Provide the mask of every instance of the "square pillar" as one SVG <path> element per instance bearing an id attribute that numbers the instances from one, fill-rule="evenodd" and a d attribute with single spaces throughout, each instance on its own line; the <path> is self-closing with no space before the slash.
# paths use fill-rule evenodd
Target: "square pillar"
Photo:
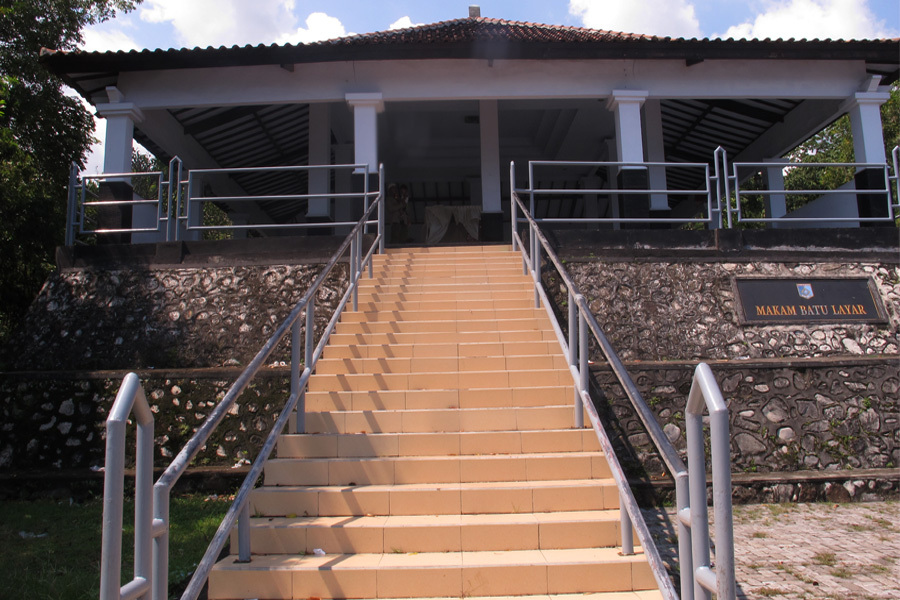
<path id="1" fill-rule="evenodd" d="M 323 103 L 314 103 L 309 105 L 309 165 L 329 165 L 331 161 L 331 140 L 330 105 Z M 308 199 L 307 216 L 307 223 L 323 223 L 332 221 L 331 206 L 331 199 L 327 195 L 330 191 L 330 171 L 326 169 L 311 169 L 309 173 L 308 188 L 308 194 L 322 194 L 321 197 L 312 198 Z M 332 235 L 333 228 L 316 228 L 307 230 L 309 235 Z"/>
<path id="2" fill-rule="evenodd" d="M 107 120 L 104 153 L 104 173 L 130 173 L 132 169 L 132 160 L 134 125 L 142 121 L 144 117 L 142 112 L 132 103 L 124 101 L 124 96 L 114 85 L 106 88 L 109 103 L 97 104 L 97 115 Z M 98 209 L 98 229 L 126 229 L 136 227 L 152 227 L 156 225 L 156 208 L 150 205 L 140 206 L 135 210 L 126 205 L 115 205 Z M 99 187 L 99 200 L 104 201 L 129 201 L 135 199 L 130 179 L 125 177 L 102 181 Z M 97 237 L 100 243 L 127 243 L 131 241 L 129 234 L 111 234 Z"/>
<path id="3" fill-rule="evenodd" d="M 644 159 L 641 107 L 649 95 L 648 91 L 626 90 L 614 90 L 606 106 L 615 113 L 616 137 L 616 147 L 619 162 L 643 163 Z M 634 166 L 625 166 L 618 169 L 616 179 L 619 190 L 633 190 L 647 189 L 649 185 L 649 175 L 646 167 Z M 650 199 L 648 194 L 620 194 L 620 218 L 645 218 L 650 216 Z M 646 228 L 645 224 L 623 223 L 622 228 Z"/>
<path id="4" fill-rule="evenodd" d="M 765 159 L 764 162 L 773 164 L 764 170 L 765 185 L 768 190 L 785 190 L 783 170 L 785 165 L 790 162 L 782 159 Z M 779 194 L 770 194 L 763 197 L 764 209 L 766 218 L 778 218 L 787 215 L 786 204 L 786 196 L 783 192 Z M 767 225 L 773 228 L 783 227 L 783 224 L 773 222 Z"/>
<path id="5" fill-rule="evenodd" d="M 849 114 L 854 147 L 855 163 L 886 163 L 883 133 L 880 110 L 881 105 L 889 99 L 889 92 L 858 92 L 841 107 Z M 887 204 L 888 200 L 885 194 L 858 194 L 857 199 L 859 217 L 887 217 L 889 213 Z M 875 168 L 863 168 L 856 173 L 855 178 L 856 189 L 879 189 L 885 186 L 883 170 Z M 880 226 L 879 222 L 860 222 L 861 226 Z"/>
<path id="6" fill-rule="evenodd" d="M 644 136 L 645 152 L 648 162 L 665 162 L 664 137 L 660 99 L 648 99 L 644 104 Z M 667 194 L 663 193 L 650 194 L 650 207 L 651 215 L 655 217 L 663 217 L 668 215 L 670 210 Z M 657 190 L 667 190 L 667 180 L 665 166 L 649 167 L 649 188 Z"/>
<path id="7" fill-rule="evenodd" d="M 503 221 L 501 205 L 501 182 L 500 159 L 499 120 L 498 100 L 481 100 L 479 104 L 480 114 L 481 194 L 482 214 L 481 218 L 482 240 L 487 241 L 503 241 Z"/>

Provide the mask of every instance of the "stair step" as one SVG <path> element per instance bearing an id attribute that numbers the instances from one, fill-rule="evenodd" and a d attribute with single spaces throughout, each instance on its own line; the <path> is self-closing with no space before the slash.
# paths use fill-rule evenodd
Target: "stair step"
<path id="1" fill-rule="evenodd" d="M 418 515 L 518 513 L 601 510 L 619 508 L 619 494 L 615 482 L 610 477 L 584 480 L 559 480 L 461 483 L 335 486 L 301 486 L 297 485 L 265 486 L 253 490 L 250 500 L 250 514 L 265 516 L 286 516 L 290 514 L 304 516 Z"/>
<path id="2" fill-rule="evenodd" d="M 451 515 L 333 517 L 266 517 L 250 519 L 253 555 L 280 554 L 313 554 L 317 548 L 329 554 L 361 553 L 448 552 L 533 550 L 602 547 L 610 547 L 619 543 L 620 515 L 618 510 L 599 511 L 572 511 L 551 513 Z M 232 536 L 232 550 L 237 551 L 236 531 Z"/>
<path id="3" fill-rule="evenodd" d="M 423 483 L 462 483 L 516 481 L 541 481 L 561 478 L 584 479 L 610 477 L 610 470 L 605 457 L 599 452 L 581 452 L 555 453 L 459 456 L 394 456 L 374 458 L 272 458 L 267 463 L 264 478 L 265 485 L 351 486 L 356 485 L 377 485 Z"/>
<path id="4" fill-rule="evenodd" d="M 325 347 L 323 360 L 347 358 L 416 358 L 449 357 L 459 358 L 501 356 L 513 357 L 528 356 L 545 356 L 560 352 L 559 342 L 533 341 L 516 342 L 437 343 L 356 345 L 339 346 L 331 345 Z"/>
<path id="5" fill-rule="evenodd" d="M 316 374 L 410 373 L 421 372 L 461 372 L 501 370 L 513 371 L 530 370 L 568 369 L 568 364 L 562 354 L 550 355 L 544 354 L 527 356 L 508 356 L 453 357 L 369 358 L 345 358 L 339 359 L 323 358 L 316 365 Z"/>
<path id="6" fill-rule="evenodd" d="M 534 309 L 534 298 L 521 296 L 517 298 L 511 298 L 503 300 L 483 299 L 458 300 L 454 298 L 440 297 L 429 300 L 415 300 L 401 301 L 397 300 L 367 301 L 358 303 L 358 308 L 360 312 L 392 311 L 428 311 L 465 310 L 469 309 L 482 310 Z M 352 312 L 345 311 L 344 315 L 353 314 Z M 360 300 L 364 297 L 361 293 Z"/>
<path id="7" fill-rule="evenodd" d="M 516 319 L 541 319 L 546 318 L 546 311 L 542 309 L 526 308 L 496 309 L 476 309 L 467 307 L 457 309 L 423 310 L 404 309 L 398 310 L 379 310 L 368 312 L 345 312 L 341 318 L 341 323 L 370 322 L 398 322 L 421 321 L 480 321 L 487 320 L 494 321 Z"/>
<path id="8" fill-rule="evenodd" d="M 335 334 L 378 333 L 467 333 L 521 331 L 535 330 L 542 331 L 553 331 L 548 318 L 544 315 L 544 319 L 522 318 L 474 320 L 470 319 L 456 321 L 452 320 L 424 320 L 414 321 L 358 323 L 342 321 L 335 328 Z"/>
<path id="9" fill-rule="evenodd" d="M 552 406 L 471 408 L 423 409 L 308 412 L 305 416 L 305 433 L 360 434 L 375 433 L 481 432 L 519 430 L 548 430 L 570 428 L 574 422 L 574 407 L 567 405 Z M 299 433 L 291 429 L 290 433 Z"/>
<path id="10" fill-rule="evenodd" d="M 502 389 L 528 387 L 541 387 L 559 385 L 565 386 L 573 384 L 571 373 L 568 369 L 559 368 L 553 369 L 508 371 L 423 372 L 411 373 L 318 374 L 309 380 L 309 391 L 358 391 L 381 390 L 428 390 L 488 388 Z"/>
<path id="11" fill-rule="evenodd" d="M 359 302 L 375 302 L 394 301 L 398 302 L 421 301 L 439 301 L 454 300 L 458 302 L 467 302 L 475 300 L 491 300 L 495 301 L 510 300 L 521 300 L 529 297 L 533 298 L 532 292 L 523 289 L 519 286 L 508 289 L 480 288 L 470 286 L 466 289 L 455 290 L 452 294 L 442 290 L 424 289 L 416 291 L 404 290 L 360 290 L 358 296 Z"/>
<path id="12" fill-rule="evenodd" d="M 446 332 L 402 332 L 368 333 L 363 332 L 347 333 L 335 333 L 330 336 L 329 343 L 337 345 L 368 345 L 445 344 L 500 343 L 530 341 L 557 341 L 555 332 L 548 329 L 528 329 L 524 330 Z"/>
<path id="13" fill-rule="evenodd" d="M 437 456 L 498 454 L 600 451 L 599 443 L 592 429 L 552 429 L 539 431 L 508 431 L 440 433 L 308 434 L 285 434 L 278 439 L 277 456 L 281 458 L 297 457 L 310 458 L 370 458 L 384 456 Z"/>
<path id="14" fill-rule="evenodd" d="M 559 594 L 654 589 L 656 584 L 642 554 L 624 557 L 611 547 L 590 549 L 492 552 L 356 554 L 340 554 L 320 556 L 294 556 L 276 555 L 255 557 L 249 564 L 240 564 L 231 556 L 215 566 L 217 577 L 210 579 L 209 598 L 259 597 L 272 598 L 384 598 L 496 596 L 533 594 Z"/>
<path id="15" fill-rule="evenodd" d="M 306 409 L 310 412 L 325 412 L 337 410 L 350 411 L 439 409 L 452 408 L 489 408 L 512 407 L 560 406 L 574 401 L 574 390 L 572 386 L 537 386 L 502 389 L 482 388 L 442 390 L 374 390 L 352 391 L 312 391 L 306 393 Z"/>

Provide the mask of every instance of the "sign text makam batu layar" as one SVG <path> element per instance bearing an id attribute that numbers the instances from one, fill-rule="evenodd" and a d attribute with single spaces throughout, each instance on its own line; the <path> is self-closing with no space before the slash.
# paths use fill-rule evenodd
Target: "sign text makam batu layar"
<path id="1" fill-rule="evenodd" d="M 884 322 L 885 314 L 871 279 L 735 279 L 734 284 L 742 319 L 744 323 L 853 322 Z"/>

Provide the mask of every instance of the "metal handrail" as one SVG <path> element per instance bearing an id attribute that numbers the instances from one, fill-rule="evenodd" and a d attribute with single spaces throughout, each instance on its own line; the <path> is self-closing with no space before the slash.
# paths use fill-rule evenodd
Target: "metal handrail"
<path id="1" fill-rule="evenodd" d="M 135 507 L 142 520 L 152 513 L 151 529 L 154 542 L 152 574 L 141 575 L 148 579 L 148 589 L 141 588 L 141 595 L 152 589 L 152 600 L 166 600 L 168 596 L 168 553 L 169 499 L 172 488 L 207 441 L 209 437 L 290 329 L 292 338 L 291 359 L 291 394 L 236 495 L 235 500 L 225 516 L 182 596 L 182 600 L 195 600 L 201 591 L 211 569 L 237 520 L 240 559 L 250 560 L 248 498 L 288 419 L 296 406 L 298 430 L 303 431 L 305 386 L 343 309 L 351 299 L 355 310 L 358 304 L 358 281 L 367 266 L 372 277 L 372 255 L 384 251 L 384 220 L 383 167 L 379 167 L 379 190 L 378 195 L 293 309 L 234 382 L 222 399 L 153 486 L 152 505 L 148 502 Z M 318 345 L 314 346 L 315 298 L 322 284 L 348 249 L 350 265 L 349 285 L 322 335 Z M 378 231 L 370 249 L 363 255 L 362 248 L 364 227 L 370 224 L 378 224 Z M 300 316 L 305 313 L 306 324 L 305 341 L 300 336 Z M 305 349 L 304 368 L 300 371 L 301 354 Z M 149 469 L 152 475 L 152 437 Z M 149 487 L 141 497 L 150 498 Z M 371 222 L 372 213 L 377 211 L 377 219 Z"/>
<path id="2" fill-rule="evenodd" d="M 153 472 L 154 417 L 136 373 L 129 373 L 123 380 L 106 422 L 106 461 L 104 475 L 103 523 L 102 529 L 100 585 L 100 600 L 129 600 L 141 596 L 145 597 L 151 587 L 152 555 L 152 515 L 149 504 Z M 124 485 L 124 450 L 126 439 L 126 427 L 131 413 L 135 413 L 137 424 L 136 449 L 134 561 L 134 578 L 123 586 L 121 582 L 121 573 Z"/>
<path id="3" fill-rule="evenodd" d="M 897 178 L 891 176 L 888 162 L 880 163 L 851 163 L 831 162 L 811 163 L 784 161 L 786 162 L 731 162 L 732 173 L 726 176 L 726 180 L 733 185 L 734 205 L 728 202 L 729 222 L 732 214 L 736 215 L 735 223 L 785 223 L 798 222 L 845 223 L 849 221 L 858 222 L 892 222 L 898 215 L 897 207 L 892 201 L 891 181 Z M 814 195 L 818 197 L 848 195 L 865 196 L 884 195 L 887 203 L 887 215 L 874 217 L 850 216 L 839 216 L 835 217 L 815 216 L 792 217 L 788 215 L 773 217 L 744 217 L 742 210 L 742 197 L 749 196 L 807 196 Z M 742 190 L 740 185 L 742 169 L 745 173 L 749 169 L 754 172 L 770 168 L 830 168 L 853 168 L 858 172 L 864 170 L 880 170 L 883 175 L 883 187 L 878 188 L 818 189 L 784 189 L 786 188 Z M 898 148 L 894 148 L 892 155 L 897 153 Z M 897 161 L 895 158 L 894 165 L 895 174 Z M 726 154 L 723 149 L 723 161 Z"/>
<path id="4" fill-rule="evenodd" d="M 542 301 L 556 332 L 560 345 L 568 359 L 576 390 L 574 411 L 576 426 L 583 426 L 582 407 L 587 411 L 593 428 L 608 459 L 612 474 L 620 490 L 620 508 L 625 508 L 622 523 L 622 539 L 623 555 L 632 552 L 631 534 L 633 525 L 664 598 L 673 600 L 678 597 L 632 493 L 608 435 L 590 398 L 588 386 L 588 330 L 593 333 L 623 387 L 642 420 L 668 468 L 675 478 L 677 502 L 679 508 L 688 506 L 687 472 L 682 461 L 655 419 L 594 318 L 586 301 L 568 275 L 560 260 L 541 231 L 537 222 L 525 207 L 517 193 L 512 191 L 512 223 L 518 224 L 517 212 L 521 210 L 530 232 L 531 252 L 526 252 L 516 225 L 512 232 L 513 249 L 520 249 L 523 259 L 523 270 L 531 272 L 535 287 L 535 304 L 538 309 Z M 569 312 L 569 340 L 565 339 L 540 280 L 541 247 L 556 268 L 567 289 Z M 679 525 L 679 553 L 682 569 L 687 568 L 691 570 L 690 531 Z M 691 587 L 682 580 L 682 599 L 691 600 Z M 514 181 L 514 163 L 511 163 L 511 180 Z"/>
<path id="5" fill-rule="evenodd" d="M 711 183 L 717 181 L 717 176 L 710 175 L 708 163 L 642 162 L 610 161 L 528 161 L 528 188 L 515 188 L 515 181 L 511 182 L 511 189 L 520 194 L 528 195 L 530 211 L 534 212 L 535 196 L 594 195 L 605 195 L 616 196 L 665 194 L 690 196 L 697 195 L 705 195 L 707 199 L 707 217 L 701 218 L 642 217 L 611 217 L 541 218 L 540 222 L 555 223 L 616 223 L 708 223 L 714 227 L 718 199 L 713 190 Z M 651 168 L 676 169 L 703 169 L 705 186 L 701 188 L 680 190 L 658 189 L 649 187 L 637 189 L 607 188 L 570 188 L 558 189 L 536 188 L 534 169 L 542 166 L 567 167 L 616 168 L 624 170 L 647 170 Z"/>
<path id="6" fill-rule="evenodd" d="M 309 193 L 301 194 L 211 196 L 195 195 L 199 176 L 208 175 L 259 173 L 263 175 L 270 173 L 329 171 L 349 170 L 354 173 L 363 170 L 368 172 L 368 164 L 355 164 L 333 165 L 296 165 L 202 169 L 189 170 L 186 179 L 178 182 L 185 190 L 178 208 L 178 222 L 184 226 L 176 229 L 176 235 L 191 231 L 234 231 L 254 229 L 262 230 L 271 229 L 305 229 L 354 225 L 357 222 L 293 223 L 237 224 L 208 226 L 192 222 L 191 211 L 193 206 L 209 202 L 272 202 L 328 198 L 343 199 L 363 199 L 365 209 L 371 200 L 379 196 L 379 190 L 370 190 L 368 177 L 363 177 L 364 187 L 362 192 Z"/>
<path id="7" fill-rule="evenodd" d="M 686 433 L 690 471 L 690 509 L 679 510 L 678 521 L 695 531 L 693 537 L 693 566 L 694 598 L 708 600 L 714 592 L 718 600 L 734 600 L 736 593 L 733 528 L 729 420 L 728 410 L 711 370 L 705 362 L 696 367 L 685 410 Z M 709 409 L 710 445 L 716 537 L 716 556 L 715 567 L 711 569 L 708 521 L 706 468 L 703 428 L 703 408 Z"/>

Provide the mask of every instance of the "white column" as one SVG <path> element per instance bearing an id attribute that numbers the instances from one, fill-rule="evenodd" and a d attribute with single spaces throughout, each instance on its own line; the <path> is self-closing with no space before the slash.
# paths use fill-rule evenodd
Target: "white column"
<path id="1" fill-rule="evenodd" d="M 624 162 L 644 162 L 644 156 L 642 138 L 641 107 L 649 95 L 648 91 L 630 90 L 614 90 L 606 106 L 615 113 L 616 137 L 618 160 Z"/>
<path id="2" fill-rule="evenodd" d="M 782 159 L 765 159 L 764 162 L 773 164 L 773 166 L 766 167 L 765 171 L 766 187 L 770 190 L 784 190 L 784 177 L 783 172 L 784 166 L 789 162 Z M 769 194 L 763 198 L 766 218 L 777 218 L 786 215 L 786 197 L 784 193 L 778 194 Z M 785 225 L 777 223 L 772 223 L 767 226 L 775 228 Z"/>
<path id="3" fill-rule="evenodd" d="M 144 116 L 141 110 L 131 102 L 126 102 L 124 96 L 115 86 L 108 86 L 106 90 L 109 103 L 97 104 L 97 114 L 106 119 L 106 131 L 104 147 L 104 173 L 130 173 L 132 169 L 132 160 L 134 125 L 143 121 Z M 118 217 L 112 216 L 114 220 L 125 220 L 119 226 L 128 227 L 128 218 L 132 229 L 157 228 L 158 209 L 156 205 L 138 205 L 133 207 L 122 206 L 111 211 L 118 211 Z M 164 234 L 150 233 L 132 234 L 131 243 L 149 243 L 159 241 Z M 109 181 L 132 185 L 131 178 L 117 178 Z M 130 198 L 116 197 L 117 201 L 133 199 L 133 194 Z M 122 191 L 113 191 L 113 195 L 118 196 Z"/>
<path id="4" fill-rule="evenodd" d="M 858 92 L 842 105 L 842 110 L 849 114 L 855 154 L 855 162 L 862 163 L 884 163 L 886 159 L 884 149 L 883 128 L 881 120 L 880 108 L 891 96 L 886 92 Z"/>
<path id="5" fill-rule="evenodd" d="M 355 152 L 354 163 L 359 164 L 367 164 L 369 174 L 378 173 L 378 153 L 377 114 L 384 109 L 382 93 L 351 93 L 344 96 L 353 110 L 354 118 L 354 146 Z"/>
<path id="6" fill-rule="evenodd" d="M 331 143 L 330 106 L 325 103 L 314 103 L 309 105 L 309 165 L 329 165 L 331 160 Z M 330 191 L 330 171 L 323 169 L 312 169 L 309 175 L 309 193 L 327 195 Z M 331 217 L 330 200 L 327 196 L 320 198 L 311 198 L 308 203 L 307 217 Z"/>
<path id="7" fill-rule="evenodd" d="M 134 124 L 143 121 L 143 113 L 132 102 L 125 102 L 123 94 L 113 86 L 106 87 L 109 103 L 97 104 L 97 114 L 107 120 L 104 150 L 104 173 L 118 173 L 131 172 Z"/>
<path id="8" fill-rule="evenodd" d="M 481 183 L 482 211 L 496 213 L 501 212 L 501 190 L 499 120 L 498 100 L 481 100 L 479 104 L 480 114 Z"/>
<path id="9" fill-rule="evenodd" d="M 644 140 L 648 162 L 665 162 L 664 139 L 661 108 L 661 102 L 657 99 L 648 99 L 644 104 L 645 135 Z M 665 167 L 651 167 L 649 171 L 649 185 L 651 189 L 665 190 L 667 185 L 666 172 Z M 669 209 L 668 198 L 666 194 L 650 194 L 650 209 L 654 211 Z"/>
<path id="10" fill-rule="evenodd" d="M 346 200 L 337 201 L 335 205 L 335 222 L 351 222 L 361 217 L 361 208 L 358 213 L 354 202 Z M 336 173 L 335 182 L 335 193 L 349 193 L 353 191 L 351 172 L 345 168 Z M 349 144 L 339 144 L 334 147 L 336 164 L 349 164 L 353 162 L 354 148 Z M 335 234 L 341 236 L 348 235 L 352 227 L 335 227 Z"/>

